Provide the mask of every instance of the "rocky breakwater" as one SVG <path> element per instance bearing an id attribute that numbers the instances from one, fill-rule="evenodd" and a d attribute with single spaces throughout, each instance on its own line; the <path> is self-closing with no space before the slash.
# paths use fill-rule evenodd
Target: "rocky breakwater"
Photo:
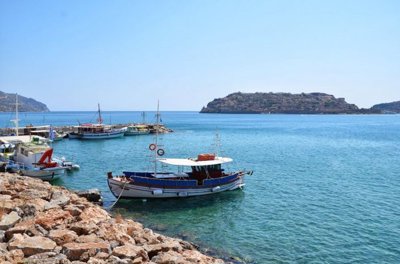
<path id="1" fill-rule="evenodd" d="M 112 218 L 108 212 L 63 187 L 52 186 L 46 182 L 26 177 L 4 173 L 0 173 L 0 263 L 125 263 L 223 263 L 223 261 L 202 254 L 191 244 L 182 240 L 164 236 L 156 233 L 137 222 L 119 217 Z"/>

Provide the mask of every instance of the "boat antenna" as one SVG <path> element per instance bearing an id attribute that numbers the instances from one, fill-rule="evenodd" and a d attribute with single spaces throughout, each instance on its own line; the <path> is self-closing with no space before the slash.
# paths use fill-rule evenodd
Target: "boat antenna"
<path id="1" fill-rule="evenodd" d="M 221 139 L 217 128 L 216 131 L 214 144 L 215 150 L 215 155 L 218 156 L 220 152 L 221 146 Z"/>
<path id="2" fill-rule="evenodd" d="M 98 102 L 98 116 L 99 116 L 97 121 L 98 121 L 99 124 L 102 124 L 103 120 L 102 120 L 100 108 L 100 104 Z"/>

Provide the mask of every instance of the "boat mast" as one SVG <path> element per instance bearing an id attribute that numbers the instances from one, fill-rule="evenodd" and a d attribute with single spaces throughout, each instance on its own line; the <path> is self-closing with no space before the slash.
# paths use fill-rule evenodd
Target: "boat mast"
<path id="1" fill-rule="evenodd" d="M 156 147 L 154 153 L 155 157 L 154 164 L 155 162 L 154 166 L 155 176 L 157 173 L 157 166 L 158 144 L 158 133 L 159 119 L 160 115 L 159 114 L 159 99 L 157 105 L 156 122 L 156 132 L 155 143 Z"/>
<path id="2" fill-rule="evenodd" d="M 18 95 L 16 92 L 16 136 L 19 136 L 19 124 L 18 109 Z"/>
<path id="3" fill-rule="evenodd" d="M 146 117 L 146 113 L 144 111 L 141 113 L 142 117 L 142 124 L 143 124 L 147 123 L 145 121 Z"/>
<path id="4" fill-rule="evenodd" d="M 19 136 L 19 122 L 18 107 L 19 103 L 18 102 L 18 95 L 16 92 L 16 102 L 15 104 L 16 108 L 15 112 L 16 110 L 16 118 L 14 120 L 10 120 L 13 121 L 15 124 L 16 136 Z"/>
<path id="5" fill-rule="evenodd" d="M 101 116 L 100 105 L 98 102 L 98 113 L 99 117 L 98 118 L 98 123 L 101 124 L 102 124 L 102 120 L 103 121 Z"/>

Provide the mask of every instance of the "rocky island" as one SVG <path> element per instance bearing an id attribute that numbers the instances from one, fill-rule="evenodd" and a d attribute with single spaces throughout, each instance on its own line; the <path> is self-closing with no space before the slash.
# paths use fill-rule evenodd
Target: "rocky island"
<path id="1" fill-rule="evenodd" d="M 13 263 L 37 264 L 42 263 L 53 264 L 57 263 L 68 264 L 90 263 L 94 264 L 113 263 L 123 264 L 156 263 L 224 263 L 224 261 L 207 256 L 198 251 L 194 245 L 179 239 L 169 237 L 156 233 L 139 223 L 129 219 L 123 219 L 120 215 L 113 218 L 108 212 L 63 187 L 53 186 L 46 182 L 28 177 L 5 173 L 0 173 L 0 263 L 8 264 Z"/>
<path id="2" fill-rule="evenodd" d="M 24 112 L 48 112 L 49 110 L 46 105 L 33 99 L 18 95 L 18 99 L 19 105 L 18 107 L 19 111 Z M 15 110 L 16 98 L 16 94 L 5 93 L 1 91 L 0 92 L 0 112 L 14 112 Z"/>
<path id="3" fill-rule="evenodd" d="M 400 113 L 400 101 L 394 101 L 396 102 L 386 103 L 378 104 L 373 106 L 371 109 L 375 109 L 376 110 L 381 111 L 384 113 Z"/>
<path id="4" fill-rule="evenodd" d="M 368 113 L 380 113 L 380 109 L 360 109 L 354 104 L 347 103 L 344 98 L 336 98 L 332 95 L 321 93 L 303 93 L 299 94 L 283 93 L 245 93 L 237 92 L 222 98 L 215 99 L 200 111 L 202 113 L 264 113 L 295 114 L 345 114 Z"/>

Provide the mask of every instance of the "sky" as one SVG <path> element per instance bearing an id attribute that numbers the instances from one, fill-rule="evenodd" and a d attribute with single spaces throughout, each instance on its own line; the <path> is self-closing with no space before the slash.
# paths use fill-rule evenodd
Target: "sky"
<path id="1" fill-rule="evenodd" d="M 199 110 L 214 98 L 220 98 L 234 92 L 286 92 L 295 93 L 322 92 L 345 98 L 347 102 L 368 108 L 375 104 L 400 100 L 400 1 L 338 0 L 331 1 L 287 0 L 146 0 L 86 1 L 70 0 L 44 1 L 0 0 L 0 91 L 20 94 L 43 102 L 53 111 L 81 110 L 96 111 L 99 102 L 103 110 L 155 110 L 158 99 L 162 110 Z"/>

